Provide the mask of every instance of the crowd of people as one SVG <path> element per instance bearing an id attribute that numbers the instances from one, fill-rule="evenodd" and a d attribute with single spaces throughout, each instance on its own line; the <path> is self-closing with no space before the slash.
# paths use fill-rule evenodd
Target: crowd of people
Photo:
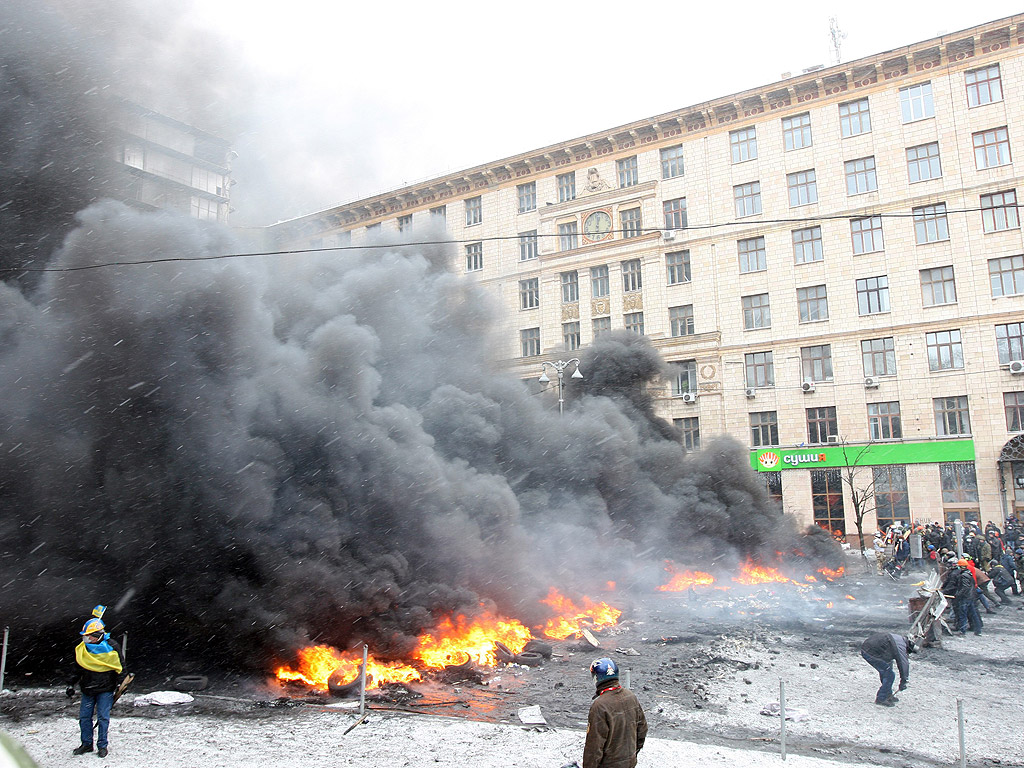
<path id="1" fill-rule="evenodd" d="M 983 626 L 982 613 L 995 614 L 998 609 L 1013 602 L 1007 593 L 1017 596 L 1024 594 L 1024 532 L 1016 516 L 1009 516 L 1002 528 L 989 521 L 983 528 L 972 520 L 963 525 L 960 542 L 955 525 L 934 522 L 927 526 L 895 523 L 884 532 L 879 531 L 874 540 L 881 570 L 894 578 L 915 567 L 935 568 L 941 577 L 941 592 L 951 601 L 956 631 L 962 635 L 969 630 L 980 636 Z M 915 535 L 920 537 L 918 541 L 911 542 Z"/>

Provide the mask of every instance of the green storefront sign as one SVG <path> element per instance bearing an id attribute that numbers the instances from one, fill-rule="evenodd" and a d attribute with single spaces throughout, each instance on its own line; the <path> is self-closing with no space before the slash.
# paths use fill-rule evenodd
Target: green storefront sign
<path id="1" fill-rule="evenodd" d="M 875 443 L 864 445 L 839 445 L 815 446 L 791 449 L 768 448 L 751 451 L 751 464 L 754 470 L 760 472 L 772 472 L 790 469 L 836 468 L 850 466 L 866 466 L 974 461 L 975 456 L 973 439 L 896 443 Z"/>

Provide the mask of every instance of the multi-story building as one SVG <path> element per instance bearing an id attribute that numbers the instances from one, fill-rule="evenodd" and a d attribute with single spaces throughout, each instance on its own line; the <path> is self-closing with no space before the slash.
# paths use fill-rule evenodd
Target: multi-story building
<path id="1" fill-rule="evenodd" d="M 501 301 L 507 367 L 536 379 L 543 361 L 563 358 L 611 328 L 647 335 L 672 370 L 657 398 L 659 412 L 679 425 L 687 447 L 696 448 L 711 434 L 730 434 L 750 446 L 751 464 L 790 513 L 837 531 L 853 533 L 854 507 L 843 473 L 856 467 L 855 485 L 874 494 L 865 529 L 897 519 L 1000 519 L 1024 507 L 1024 252 L 1017 204 L 1024 148 L 1024 14 L 994 22 L 497 161 L 277 225 L 275 235 L 286 244 L 307 247 L 345 245 L 443 219 L 459 251 L 455 268 L 475 277 Z"/>
<path id="2" fill-rule="evenodd" d="M 198 219 L 226 223 L 230 209 L 231 167 L 232 151 L 227 141 L 204 131 L 128 101 L 114 100 L 111 106 L 119 136 L 112 142 L 114 159 L 120 172 L 120 195 L 124 202 L 148 209 L 173 210 Z"/>

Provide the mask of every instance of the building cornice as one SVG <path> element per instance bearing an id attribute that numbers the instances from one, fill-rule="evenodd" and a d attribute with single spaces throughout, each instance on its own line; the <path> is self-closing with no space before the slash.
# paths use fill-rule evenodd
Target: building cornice
<path id="1" fill-rule="evenodd" d="M 270 229 L 276 237 L 285 241 L 318 236 L 331 230 L 375 223 L 384 218 L 425 209 L 565 170 L 694 137 L 715 133 L 761 119 L 764 115 L 796 113 L 822 103 L 852 100 L 881 86 L 912 79 L 936 71 L 969 68 L 1010 49 L 1024 46 L 1024 13 L 845 63 L 805 72 L 800 75 L 677 110 L 394 190 L 273 225 Z"/>

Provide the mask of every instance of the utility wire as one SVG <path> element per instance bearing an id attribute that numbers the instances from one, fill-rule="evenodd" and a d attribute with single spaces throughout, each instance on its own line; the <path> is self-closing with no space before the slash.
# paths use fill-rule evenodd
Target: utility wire
<path id="1" fill-rule="evenodd" d="M 156 258 L 133 261 L 115 261 L 64 267 L 0 267 L 0 273 L 34 273 L 86 271 L 113 267 L 147 265 L 178 262 L 198 262 L 255 257 L 283 256 L 340 251 L 386 249 L 400 247 L 489 242 L 520 241 L 524 239 L 520 234 L 512 235 L 455 239 L 451 238 L 351 245 L 340 245 L 312 248 L 220 254 L 200 256 L 183 256 Z M 885 219 L 898 219 L 915 218 L 921 215 L 912 213 L 884 213 L 823 215 L 798 218 L 763 219 L 692 225 L 674 228 L 645 228 L 626 230 L 610 230 L 622 234 L 641 234 L 670 231 L 680 233 L 740 226 L 749 228 L 754 225 L 797 224 L 842 220 L 859 220 L 877 217 Z M 972 213 L 986 211 L 1018 209 L 1018 205 L 1005 205 L 997 209 L 987 208 L 946 209 L 944 214 Z M 557 233 L 544 234 L 534 233 L 529 237 L 536 240 L 565 237 Z"/>

